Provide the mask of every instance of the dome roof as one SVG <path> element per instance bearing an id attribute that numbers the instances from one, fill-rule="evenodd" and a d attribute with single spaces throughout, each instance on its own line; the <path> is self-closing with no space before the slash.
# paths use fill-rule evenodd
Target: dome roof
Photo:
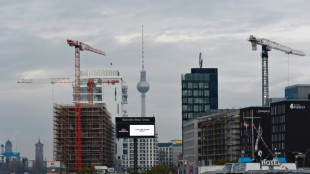
<path id="1" fill-rule="evenodd" d="M 12 146 L 12 145 L 11 141 L 7 140 L 6 145 L 6 146 L 10 145 L 8 146 Z"/>

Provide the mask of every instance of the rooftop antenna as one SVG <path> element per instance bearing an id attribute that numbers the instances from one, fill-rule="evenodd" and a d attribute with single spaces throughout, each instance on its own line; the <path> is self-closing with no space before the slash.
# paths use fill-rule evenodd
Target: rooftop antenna
<path id="1" fill-rule="evenodd" d="M 200 68 L 202 68 L 203 62 L 202 57 L 202 53 L 200 51 L 199 56 L 199 64 Z"/>

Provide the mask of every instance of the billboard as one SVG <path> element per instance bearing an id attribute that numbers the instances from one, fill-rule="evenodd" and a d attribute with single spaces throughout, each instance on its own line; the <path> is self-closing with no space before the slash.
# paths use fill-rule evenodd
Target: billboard
<path id="1" fill-rule="evenodd" d="M 115 118 L 116 130 L 116 138 L 155 138 L 155 117 L 117 117 Z"/>

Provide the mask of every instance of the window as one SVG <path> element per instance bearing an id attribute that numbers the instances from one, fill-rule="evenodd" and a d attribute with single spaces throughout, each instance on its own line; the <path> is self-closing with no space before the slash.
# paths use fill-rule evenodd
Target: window
<path id="1" fill-rule="evenodd" d="M 198 83 L 193 83 L 193 88 L 198 88 Z"/>
<path id="2" fill-rule="evenodd" d="M 194 96 L 198 96 L 198 91 L 200 90 L 193 90 L 193 94 Z"/>
<path id="3" fill-rule="evenodd" d="M 190 81 L 188 84 L 188 88 L 190 88 L 191 89 L 193 85 L 192 84 Z"/>
<path id="4" fill-rule="evenodd" d="M 193 103 L 193 98 L 188 98 L 188 102 L 189 104 Z"/>
<path id="5" fill-rule="evenodd" d="M 210 94 L 209 95 L 209 90 L 204 90 L 204 96 L 209 96 Z"/>
<path id="6" fill-rule="evenodd" d="M 182 94 L 183 96 L 187 96 L 188 95 L 187 90 L 182 90 Z"/>
<path id="7" fill-rule="evenodd" d="M 200 82 L 199 83 L 199 87 L 201 90 L 204 86 L 204 83 Z"/>

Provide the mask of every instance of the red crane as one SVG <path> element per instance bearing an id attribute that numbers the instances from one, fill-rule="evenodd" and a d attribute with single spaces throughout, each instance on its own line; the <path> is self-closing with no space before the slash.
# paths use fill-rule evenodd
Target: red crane
<path id="1" fill-rule="evenodd" d="M 75 47 L 75 155 L 76 167 L 76 171 L 80 169 L 81 167 L 81 108 L 80 103 L 81 99 L 80 90 L 80 51 L 84 51 L 85 50 L 93 52 L 101 55 L 105 55 L 105 52 L 101 51 L 81 42 L 67 39 L 67 42 L 70 46 Z"/>

